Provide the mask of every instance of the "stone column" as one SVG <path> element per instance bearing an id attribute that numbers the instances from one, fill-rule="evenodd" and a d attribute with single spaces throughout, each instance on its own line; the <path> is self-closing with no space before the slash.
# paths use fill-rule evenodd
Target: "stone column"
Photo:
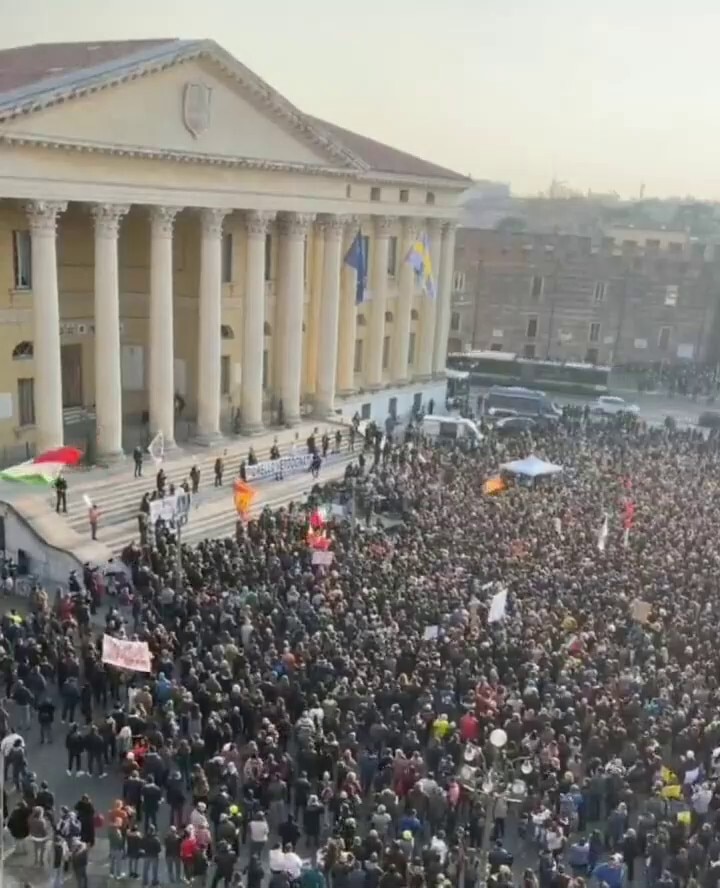
<path id="1" fill-rule="evenodd" d="M 452 281 L 454 265 L 454 254 L 456 223 L 444 223 L 442 231 L 441 262 L 436 325 L 433 358 L 433 374 L 443 374 L 446 368 L 447 346 L 451 315 Z"/>
<path id="2" fill-rule="evenodd" d="M 118 257 L 118 242 L 119 224 L 129 210 L 128 205 L 98 204 L 90 208 L 94 219 L 95 349 L 95 391 L 96 437 L 98 457 L 106 463 L 123 458 L 122 441 L 122 398 Z"/>
<path id="3" fill-rule="evenodd" d="M 199 334 L 197 389 L 198 411 L 197 431 L 199 443 L 209 446 L 220 439 L 221 375 L 222 271 L 222 224 L 228 210 L 220 209 L 202 209 L 201 214 L 201 246 L 198 326 Z"/>
<path id="4" fill-rule="evenodd" d="M 305 239 L 308 228 L 315 215 L 298 213 L 285 213 L 279 219 L 280 241 L 280 284 L 278 317 L 281 327 L 278 345 L 282 350 L 279 365 L 281 374 L 279 392 L 282 401 L 285 420 L 288 424 L 297 424 L 300 419 L 300 409 L 304 299 L 304 261 Z"/>
<path id="5" fill-rule="evenodd" d="M 439 276 L 441 272 L 440 264 L 441 254 L 441 224 L 436 220 L 428 220 L 428 235 L 430 243 L 430 251 L 433 274 L 436 293 L 434 298 L 423 292 L 420 298 L 420 334 L 415 363 L 418 378 L 426 380 L 432 376 L 435 335 L 435 327 L 440 281 Z"/>
<path id="6" fill-rule="evenodd" d="M 166 449 L 174 444 L 175 391 L 174 386 L 174 322 L 173 299 L 173 229 L 175 218 L 181 208 L 158 206 L 151 209 L 150 336 L 149 387 L 150 429 L 152 435 L 162 432 Z"/>
<path id="7" fill-rule="evenodd" d="M 401 241 L 401 247 L 399 277 L 399 287 L 394 322 L 394 340 L 392 344 L 392 368 L 393 382 L 401 384 L 408 382 L 408 357 L 412 307 L 416 276 L 414 269 L 405 259 L 419 236 L 419 225 L 415 219 L 403 219 L 403 235 Z"/>
<path id="8" fill-rule="evenodd" d="M 316 394 L 315 404 L 317 415 L 323 417 L 334 414 L 334 407 L 337 366 L 339 314 L 340 310 L 340 279 L 342 255 L 342 239 L 345 220 L 337 216 L 327 216 L 322 219 L 324 238 L 322 294 L 319 321 Z"/>
<path id="9" fill-rule="evenodd" d="M 324 237 L 320 228 L 316 228 L 313 232 L 312 245 L 307 251 L 311 266 L 308 284 L 310 295 L 306 339 L 305 337 L 306 353 L 304 357 L 305 369 L 305 387 L 308 394 L 315 394 L 317 382 L 319 355 L 320 350 L 318 337 L 321 324 L 320 317 L 322 301 L 324 258 Z"/>
<path id="10" fill-rule="evenodd" d="M 36 428 L 36 448 L 38 453 L 62 445 L 64 440 L 62 393 L 58 281 L 57 274 L 56 230 L 58 214 L 65 211 L 67 203 L 38 201 L 27 205 L 26 209 L 30 227 L 32 244 L 31 267 L 33 298 L 33 340 L 35 375 L 34 393 Z"/>
<path id="11" fill-rule="evenodd" d="M 241 394 L 241 408 L 243 434 L 257 434 L 263 429 L 263 365 L 265 310 L 265 258 L 267 229 L 275 214 L 252 211 L 245 214 L 247 245 L 245 275 L 243 336 Z"/>
<path id="12" fill-rule="evenodd" d="M 383 343 L 385 332 L 385 319 L 387 296 L 387 273 L 389 238 L 396 220 L 392 217 L 379 216 L 374 218 L 374 238 L 370 248 L 371 268 L 369 289 L 371 298 L 370 307 L 370 321 L 367 340 L 368 350 L 366 365 L 366 384 L 371 389 L 378 389 L 382 386 L 383 372 Z"/>
<path id="13" fill-rule="evenodd" d="M 357 272 L 352 268 L 344 263 L 344 258 L 350 249 L 358 230 L 358 218 L 348 218 L 344 231 L 342 243 L 341 291 L 339 317 L 339 344 L 337 360 L 337 388 L 340 395 L 346 396 L 354 393 L 354 370 L 356 327 L 356 294 Z"/>

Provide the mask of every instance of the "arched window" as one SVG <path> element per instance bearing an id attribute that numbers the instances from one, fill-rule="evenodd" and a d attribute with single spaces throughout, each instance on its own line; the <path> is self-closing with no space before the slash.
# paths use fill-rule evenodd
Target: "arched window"
<path id="1" fill-rule="evenodd" d="M 414 321 L 418 321 L 419 319 L 419 313 L 416 309 L 412 309 L 411 312 L 411 320 Z"/>
<path id="2" fill-rule="evenodd" d="M 385 322 L 389 323 L 393 322 L 394 318 L 392 312 L 386 310 L 385 315 Z"/>
<path id="3" fill-rule="evenodd" d="M 264 321 L 264 336 L 268 336 L 272 335 L 272 329 L 270 324 L 266 321 L 265 323 Z"/>
<path id="4" fill-rule="evenodd" d="M 25 340 L 18 343 L 13 350 L 12 355 L 13 360 L 31 359 L 34 355 L 34 349 L 33 342 Z"/>
<path id="5" fill-rule="evenodd" d="M 231 340 L 235 338 L 233 329 L 230 325 L 222 324 L 221 327 L 221 338 L 225 340 Z"/>

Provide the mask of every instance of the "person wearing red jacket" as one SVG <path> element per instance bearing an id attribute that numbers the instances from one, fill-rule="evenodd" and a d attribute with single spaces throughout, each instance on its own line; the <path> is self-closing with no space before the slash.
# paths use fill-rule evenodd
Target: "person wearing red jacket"
<path id="1" fill-rule="evenodd" d="M 191 881 L 194 875 L 194 863 L 196 856 L 200 850 L 199 844 L 192 828 L 188 828 L 182 841 L 180 847 L 180 856 L 184 870 L 186 880 Z"/>

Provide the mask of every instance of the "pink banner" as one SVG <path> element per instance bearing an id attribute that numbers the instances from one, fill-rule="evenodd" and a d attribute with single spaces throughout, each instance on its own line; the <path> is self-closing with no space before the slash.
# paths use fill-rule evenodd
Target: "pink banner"
<path id="1" fill-rule="evenodd" d="M 105 634 L 103 638 L 103 646 L 102 661 L 111 665 L 128 670 L 151 673 L 151 657 L 147 642 L 130 641 L 117 639 Z"/>

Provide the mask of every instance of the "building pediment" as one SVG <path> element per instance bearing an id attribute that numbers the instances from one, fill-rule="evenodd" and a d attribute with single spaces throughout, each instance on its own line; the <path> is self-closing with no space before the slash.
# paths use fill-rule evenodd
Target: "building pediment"
<path id="1" fill-rule="evenodd" d="M 197 161 L 281 165 L 311 172 L 325 170 L 343 172 L 364 170 L 366 165 L 342 146 L 334 143 L 331 138 L 232 58 L 217 47 L 217 52 L 205 51 L 139 75 L 136 70 L 107 84 L 99 79 L 85 87 L 72 89 L 66 97 L 55 91 L 47 102 L 36 96 L 30 107 L 0 108 L 0 139 L 99 150 L 134 152 L 142 156 L 166 156 Z"/>

